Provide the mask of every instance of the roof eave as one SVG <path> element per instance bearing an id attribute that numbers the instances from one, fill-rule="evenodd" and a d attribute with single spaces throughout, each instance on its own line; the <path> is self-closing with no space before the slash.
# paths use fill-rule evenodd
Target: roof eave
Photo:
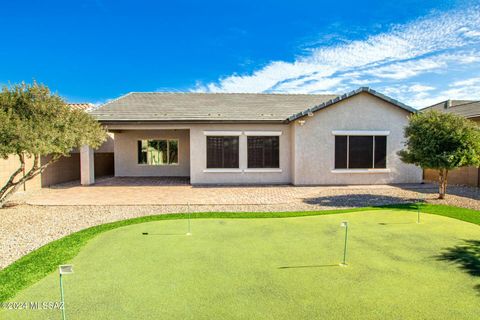
<path id="1" fill-rule="evenodd" d="M 254 124 L 282 124 L 289 123 L 285 120 L 236 120 L 232 119 L 218 120 L 118 120 L 105 120 L 97 119 L 97 121 L 104 125 L 129 124 L 133 125 L 138 124 L 166 124 L 170 123 L 181 124 L 197 124 L 201 123 L 206 124 L 239 124 L 243 123 Z"/>

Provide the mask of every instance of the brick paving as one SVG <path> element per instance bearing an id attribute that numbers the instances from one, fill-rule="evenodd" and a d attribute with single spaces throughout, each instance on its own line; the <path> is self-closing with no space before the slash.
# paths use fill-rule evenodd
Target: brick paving
<path id="1" fill-rule="evenodd" d="M 104 206 L 145 205 L 158 205 L 162 206 L 179 205 L 271 205 L 291 204 L 333 207 L 352 207 L 411 201 L 418 197 L 418 192 L 435 192 L 435 186 L 417 184 L 392 186 L 388 185 L 372 186 L 308 186 L 302 187 L 287 185 L 257 186 L 190 186 L 188 178 L 124 178 L 110 177 L 97 180 L 97 184 L 87 187 L 81 186 L 76 182 L 59 185 L 52 188 L 38 190 L 28 193 L 23 196 L 25 202 L 30 205 L 71 206 L 99 205 Z"/>

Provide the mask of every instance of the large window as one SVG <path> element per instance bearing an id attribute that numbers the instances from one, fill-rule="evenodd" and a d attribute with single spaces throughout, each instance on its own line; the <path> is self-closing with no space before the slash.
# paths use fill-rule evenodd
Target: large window
<path id="1" fill-rule="evenodd" d="M 178 140 L 172 140 L 139 140 L 137 145 L 138 159 L 138 164 L 159 165 L 173 165 L 178 164 Z"/>
<path id="2" fill-rule="evenodd" d="M 361 169 L 386 168 L 386 136 L 357 136 L 337 135 L 335 138 L 335 169 Z"/>
<path id="3" fill-rule="evenodd" d="M 248 136 L 248 168 L 279 168 L 279 136 Z"/>
<path id="4" fill-rule="evenodd" d="M 207 136 L 207 168 L 239 168 L 239 136 Z"/>

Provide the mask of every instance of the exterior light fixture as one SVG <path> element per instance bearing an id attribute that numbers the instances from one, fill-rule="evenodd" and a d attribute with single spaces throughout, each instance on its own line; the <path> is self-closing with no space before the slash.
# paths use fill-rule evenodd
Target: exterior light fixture
<path id="1" fill-rule="evenodd" d="M 298 120 L 298 124 L 301 126 L 302 126 L 307 122 L 304 120 Z"/>
<path id="2" fill-rule="evenodd" d="M 347 248 L 348 230 L 348 221 L 342 221 L 340 225 L 341 227 L 345 228 L 345 236 L 344 245 L 343 262 L 339 265 L 342 266 L 347 266 L 346 260 Z"/>
<path id="3" fill-rule="evenodd" d="M 64 293 L 63 286 L 63 281 L 62 276 L 64 275 L 73 274 L 73 265 L 60 265 L 59 267 L 60 287 L 61 299 L 62 309 L 61 307 L 62 313 L 62 320 L 66 320 L 65 309 Z"/>

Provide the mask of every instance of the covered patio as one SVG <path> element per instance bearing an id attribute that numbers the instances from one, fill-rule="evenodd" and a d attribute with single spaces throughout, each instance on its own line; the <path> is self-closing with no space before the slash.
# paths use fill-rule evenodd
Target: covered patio
<path id="1" fill-rule="evenodd" d="M 109 133 L 113 136 L 111 149 L 114 160 L 112 174 L 117 177 L 130 177 L 134 178 L 151 177 L 177 177 L 190 178 L 190 130 L 184 127 L 172 126 L 155 126 L 109 125 Z M 83 146 L 80 151 L 80 184 L 85 186 L 96 185 L 103 186 L 105 179 L 98 180 L 96 164 L 93 157 L 96 152 L 88 146 Z M 129 185 L 143 184 L 142 180 L 126 179 Z"/>

